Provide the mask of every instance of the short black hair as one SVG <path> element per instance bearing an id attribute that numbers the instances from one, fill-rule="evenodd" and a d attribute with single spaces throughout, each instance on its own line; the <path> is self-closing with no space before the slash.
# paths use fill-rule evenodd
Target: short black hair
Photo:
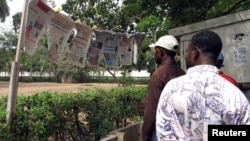
<path id="1" fill-rule="evenodd" d="M 174 58 L 176 54 L 176 52 L 166 49 L 165 50 L 166 54 Z M 176 46 L 177 46 L 177 45 L 176 44 Z"/>
<path id="2" fill-rule="evenodd" d="M 193 45 L 198 47 L 204 54 L 208 55 L 215 61 L 217 60 L 218 56 L 220 53 L 222 49 L 222 41 L 219 35 L 216 33 L 212 31 L 202 31 L 197 33 L 192 37 L 191 42 Z"/>

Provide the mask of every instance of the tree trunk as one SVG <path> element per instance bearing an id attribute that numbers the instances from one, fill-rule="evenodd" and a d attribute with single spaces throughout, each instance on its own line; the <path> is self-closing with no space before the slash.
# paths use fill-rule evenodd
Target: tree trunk
<path id="1" fill-rule="evenodd" d="M 72 83 L 72 81 L 73 75 L 68 73 L 64 73 L 61 78 L 61 83 Z"/>

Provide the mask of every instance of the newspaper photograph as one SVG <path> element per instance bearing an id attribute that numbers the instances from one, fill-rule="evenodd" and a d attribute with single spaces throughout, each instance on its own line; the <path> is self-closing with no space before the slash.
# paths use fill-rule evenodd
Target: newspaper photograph
<path id="1" fill-rule="evenodd" d="M 25 33 L 24 42 L 24 53 L 29 56 L 32 57 L 36 51 L 38 47 L 38 41 L 40 40 L 42 33 L 44 33 L 46 29 L 45 30 L 46 27 L 53 17 L 55 13 L 47 4 L 40 0 L 30 0 L 28 4 L 27 16 Z"/>
<path id="2" fill-rule="evenodd" d="M 67 62 L 71 63 L 75 65 L 83 68 L 85 65 L 86 60 L 87 56 L 87 53 L 89 48 L 92 35 L 92 31 L 91 27 L 84 24 L 82 24 L 76 23 L 75 28 L 76 26 L 77 34 L 74 38 L 70 44 L 68 52 Z"/>

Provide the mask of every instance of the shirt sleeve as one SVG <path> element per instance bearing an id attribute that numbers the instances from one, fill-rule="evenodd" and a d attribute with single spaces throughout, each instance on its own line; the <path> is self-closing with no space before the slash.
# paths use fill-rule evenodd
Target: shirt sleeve
<path id="1" fill-rule="evenodd" d="M 158 78 L 156 76 L 152 76 L 149 83 L 149 88 L 147 96 L 147 99 L 144 112 L 144 120 L 142 128 L 142 137 L 143 141 L 144 141 L 148 140 L 149 136 L 151 136 L 154 131 L 155 133 L 155 127 L 156 115 L 156 111 L 159 98 L 162 90 L 163 84 L 160 83 Z"/>
<path id="2" fill-rule="evenodd" d="M 239 119 L 238 124 L 243 125 L 250 125 L 250 105 L 248 100 L 243 96 L 242 97 L 243 101 L 242 105 L 241 112 Z"/>
<path id="3" fill-rule="evenodd" d="M 175 112 L 174 106 L 172 100 L 171 85 L 172 84 L 168 83 L 162 92 L 160 97 L 157 109 L 156 120 L 156 128 L 157 136 L 158 140 L 164 141 L 166 140 L 170 141 L 181 140 L 185 140 L 185 137 L 181 127 L 178 120 L 177 116 Z"/>

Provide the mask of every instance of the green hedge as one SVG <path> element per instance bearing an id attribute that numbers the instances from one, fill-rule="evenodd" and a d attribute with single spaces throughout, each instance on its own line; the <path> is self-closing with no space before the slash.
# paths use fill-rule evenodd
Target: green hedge
<path id="1" fill-rule="evenodd" d="M 109 83 L 117 83 L 117 80 L 122 84 L 124 85 L 133 84 L 148 84 L 149 78 L 150 77 L 133 77 L 129 76 L 123 77 L 117 77 L 117 79 L 116 81 L 113 77 L 109 76 L 87 76 L 83 77 L 82 75 L 77 74 L 73 76 L 72 83 Z M 60 82 L 60 79 L 57 77 L 39 77 L 31 76 L 33 77 L 27 76 L 20 76 L 19 78 L 19 82 Z M 0 81 L 9 81 L 10 77 L 8 76 L 0 76 Z"/>
<path id="2" fill-rule="evenodd" d="M 143 100 L 146 94 L 147 88 L 144 86 L 137 87 L 130 86 L 126 87 L 122 87 L 105 90 L 103 89 L 89 89 L 74 93 L 53 93 L 43 92 L 32 95 L 17 95 L 16 112 L 15 117 L 12 121 L 11 128 L 6 123 L 6 115 L 7 97 L 1 97 L 0 102 L 0 140 L 11 140 L 32 141 L 37 140 L 41 141 L 53 140 L 57 141 L 68 140 L 95 141 L 106 135 L 112 130 L 120 128 L 141 120 L 143 115 Z"/>

